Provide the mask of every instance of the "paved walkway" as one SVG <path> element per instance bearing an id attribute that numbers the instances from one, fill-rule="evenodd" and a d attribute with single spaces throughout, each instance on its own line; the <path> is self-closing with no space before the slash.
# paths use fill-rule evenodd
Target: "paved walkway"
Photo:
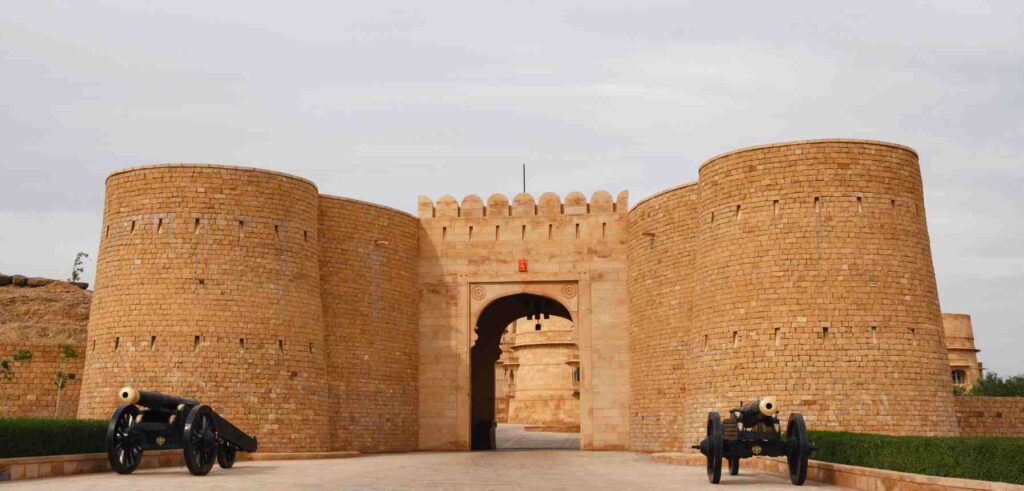
<path id="1" fill-rule="evenodd" d="M 703 468 L 657 463 L 644 454 L 625 452 L 587 452 L 563 450 L 500 450 L 487 452 L 453 452 L 386 454 L 331 460 L 238 462 L 233 469 L 225 470 L 215 466 L 208 476 L 194 477 L 183 467 L 141 470 L 129 476 L 106 473 L 13 482 L 0 485 L 3 490 L 37 489 L 84 490 L 215 489 L 269 489 L 456 489 L 533 490 L 537 489 L 636 490 L 722 489 L 723 485 L 734 489 L 795 490 L 786 477 L 755 471 L 742 471 L 740 476 L 723 476 L 721 486 L 709 485 Z M 826 485 L 809 481 L 803 487 L 820 488 Z"/>
<path id="2" fill-rule="evenodd" d="M 569 449 L 578 450 L 580 446 L 580 438 L 579 433 L 529 432 L 525 431 L 523 425 L 507 424 L 498 424 L 496 432 L 496 442 L 498 449 Z"/>

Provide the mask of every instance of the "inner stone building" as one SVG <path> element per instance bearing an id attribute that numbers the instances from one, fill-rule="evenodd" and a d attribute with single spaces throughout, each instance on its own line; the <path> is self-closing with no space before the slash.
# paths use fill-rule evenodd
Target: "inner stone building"
<path id="1" fill-rule="evenodd" d="M 891 143 L 854 140 L 814 140 L 746 148 L 711 158 L 700 167 L 698 181 L 667 189 L 630 207 L 627 193 L 555 194 L 451 198 L 419 198 L 416 216 L 383 206 L 322 194 L 311 181 L 271 171 L 228 166 L 174 164 L 124 169 L 107 177 L 101 240 L 77 417 L 107 418 L 115 406 L 114 391 L 124 385 L 195 397 L 259 438 L 262 450 L 275 452 L 350 450 L 374 452 L 471 449 L 483 428 L 532 404 L 577 415 L 582 449 L 686 451 L 703 436 L 706 414 L 767 394 L 778 396 L 783 412 L 802 411 L 810 428 L 897 434 L 953 435 L 958 433 L 940 308 L 926 222 L 918 156 L 912 149 Z M 509 387 L 496 368 L 529 362 L 539 373 L 554 366 L 551 359 L 526 359 L 541 345 L 558 352 L 565 387 Z M 534 320 L 538 316 L 552 328 L 530 331 Z"/>

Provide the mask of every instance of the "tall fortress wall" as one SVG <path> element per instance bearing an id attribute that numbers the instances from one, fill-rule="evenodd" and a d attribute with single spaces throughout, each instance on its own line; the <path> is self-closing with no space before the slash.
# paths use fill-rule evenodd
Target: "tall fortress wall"
<path id="1" fill-rule="evenodd" d="M 890 143 L 825 139 L 741 149 L 706 161 L 696 182 L 669 189 L 628 208 L 626 197 L 597 192 L 588 204 L 582 194 L 505 197 L 419 200 L 417 217 L 381 206 L 324 195 L 309 181 L 269 171 L 206 165 L 175 165 L 128 169 L 109 176 L 78 417 L 107 418 L 114 407 L 113 391 L 124 384 L 196 397 L 261 438 L 261 447 L 271 451 L 358 450 L 368 452 L 463 448 L 469 441 L 470 348 L 477 334 L 471 320 L 493 299 L 518 292 L 548 296 L 573 311 L 581 372 L 580 420 L 584 448 L 685 451 L 702 436 L 708 410 L 724 410 L 763 394 L 777 395 L 784 411 L 802 411 L 812 429 L 908 434 L 957 434 L 949 370 L 926 223 L 918 157 L 911 149 Z"/>

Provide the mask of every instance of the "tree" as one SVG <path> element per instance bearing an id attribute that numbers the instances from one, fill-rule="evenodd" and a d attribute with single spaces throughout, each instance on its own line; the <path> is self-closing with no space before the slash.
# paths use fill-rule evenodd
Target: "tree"
<path id="1" fill-rule="evenodd" d="M 1024 375 L 1019 375 L 1003 378 L 994 372 L 988 372 L 974 384 L 969 395 L 980 396 L 1009 397 L 1024 397 Z"/>
<path id="2" fill-rule="evenodd" d="M 75 258 L 71 275 L 72 276 L 68 279 L 72 282 L 76 282 L 80 281 L 80 277 L 82 272 L 84 272 L 84 260 L 89 258 L 89 254 L 85 252 L 78 252 Z"/>
<path id="3" fill-rule="evenodd" d="M 13 378 L 13 368 L 11 363 L 15 361 L 21 362 L 26 361 L 30 361 L 34 355 L 29 349 L 20 349 L 7 357 L 0 359 L 0 375 L 6 380 Z"/>
<path id="4" fill-rule="evenodd" d="M 59 370 L 55 375 L 54 383 L 57 387 L 57 396 L 54 417 L 58 417 L 62 390 L 69 379 L 70 374 L 67 373 L 67 366 L 70 359 L 77 358 L 78 354 L 73 345 L 65 344 L 59 345 L 59 352 L 60 366 Z"/>

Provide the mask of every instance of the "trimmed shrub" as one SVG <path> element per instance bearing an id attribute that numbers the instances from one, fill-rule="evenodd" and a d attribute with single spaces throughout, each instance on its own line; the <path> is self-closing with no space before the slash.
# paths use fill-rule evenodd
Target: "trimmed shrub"
<path id="1" fill-rule="evenodd" d="M 1024 484 L 1024 438 L 895 436 L 840 432 L 809 432 L 810 440 L 818 450 L 812 453 L 811 458 L 815 460 L 866 467 L 938 476 Z"/>
<path id="2" fill-rule="evenodd" d="M 0 458 L 91 453 L 105 452 L 105 438 L 108 421 L 103 420 L 56 419 L 34 418 L 0 418 Z"/>

